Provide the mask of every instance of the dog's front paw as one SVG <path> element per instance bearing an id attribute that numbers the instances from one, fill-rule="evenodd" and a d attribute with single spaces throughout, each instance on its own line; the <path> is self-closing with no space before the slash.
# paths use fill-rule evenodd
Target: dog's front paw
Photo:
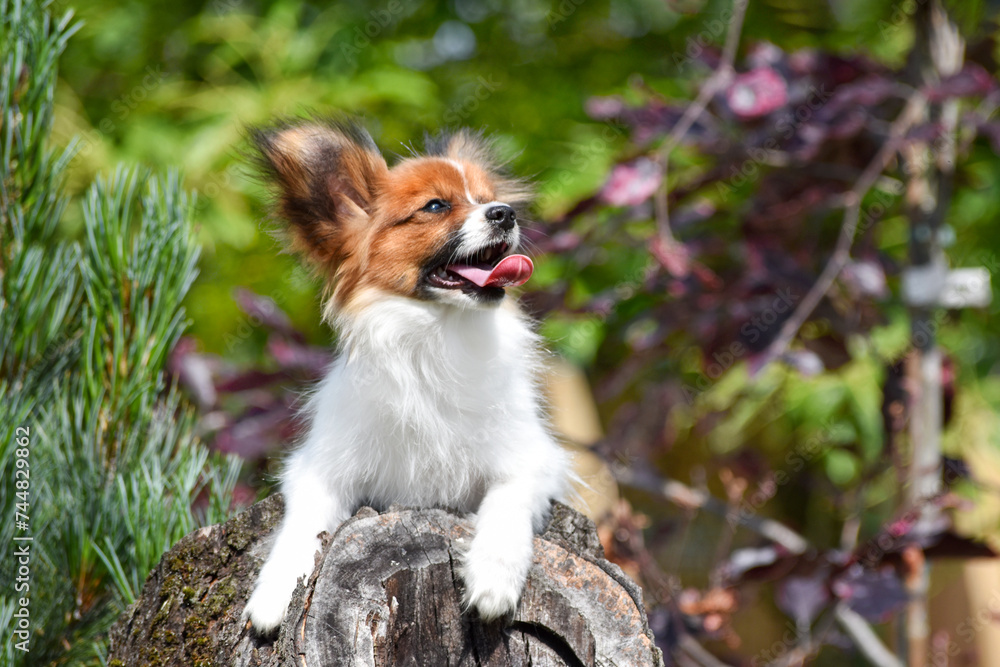
<path id="1" fill-rule="evenodd" d="M 489 621 L 515 612 L 526 579 L 528 563 L 519 562 L 524 559 L 511 559 L 495 554 L 477 556 L 474 548 L 467 556 L 459 572 L 465 584 L 464 603 L 467 608 L 475 608 L 482 619 Z"/>
<path id="2" fill-rule="evenodd" d="M 255 588 L 242 613 L 243 621 L 249 620 L 257 633 L 263 635 L 270 635 L 276 632 L 283 620 L 293 593 L 297 584 L 297 579 L 288 572 L 281 572 L 265 566 L 259 577 Z"/>
<path id="3" fill-rule="evenodd" d="M 520 595 L 520 588 L 506 584 L 501 584 L 497 582 L 481 581 L 474 576 L 470 577 L 467 572 L 466 579 L 466 590 L 464 598 L 465 605 L 469 608 L 475 608 L 483 620 L 490 621 L 515 611 Z"/>

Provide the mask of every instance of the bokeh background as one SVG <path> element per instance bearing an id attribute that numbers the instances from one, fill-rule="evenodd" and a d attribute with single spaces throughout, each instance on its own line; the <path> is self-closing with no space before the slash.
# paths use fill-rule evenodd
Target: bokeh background
<path id="1" fill-rule="evenodd" d="M 237 506 L 268 490 L 275 456 L 294 436 L 297 393 L 321 368 L 334 335 L 319 322 L 318 287 L 268 233 L 265 190 L 248 173 L 241 156 L 245 127 L 277 117 L 335 110 L 360 116 L 388 157 L 420 146 L 424 133 L 462 126 L 486 129 L 516 172 L 536 182 L 538 197 L 528 217 L 537 269 L 523 296 L 573 386 L 570 402 L 592 426 L 573 436 L 600 460 L 592 481 L 607 496 L 596 517 L 608 554 L 643 584 L 657 640 L 677 664 L 870 664 L 873 659 L 835 613 L 846 606 L 894 650 L 903 651 L 910 558 L 930 558 L 932 629 L 923 664 L 986 665 L 1000 578 L 985 557 L 1000 536 L 1000 334 L 996 304 L 924 313 L 924 326 L 941 342 L 945 485 L 932 501 L 943 518 L 930 533 L 917 535 L 905 501 L 912 380 L 907 367 L 919 331 L 901 295 L 901 273 L 912 262 L 913 188 L 923 175 L 950 183 L 933 235 L 953 266 L 983 268 L 989 284 L 1000 267 L 1000 157 L 997 6 L 990 2 L 954 2 L 943 7 L 967 43 L 956 71 L 926 74 L 934 37 L 923 30 L 932 0 L 749 0 L 745 16 L 728 0 L 499 0 L 320 2 L 235 0 L 58 0 L 52 11 L 72 10 L 83 23 L 60 61 L 52 139 L 56 146 L 79 142 L 67 176 L 74 197 L 121 162 L 180 172 L 185 187 L 198 193 L 193 213 L 201 270 L 185 301 L 190 328 L 173 353 L 170 369 L 198 409 L 198 433 L 210 446 L 245 458 Z M 898 141 L 863 200 L 850 257 L 790 342 L 778 334 L 817 282 L 838 241 L 848 193 L 888 141 Z M 893 126 L 917 90 L 928 108 L 896 137 Z M 740 16 L 733 75 L 720 79 L 735 13 Z M 60 224 L 67 237 L 82 235 L 83 215 L 70 206 Z M 774 535 L 784 527 L 807 546 L 792 550 Z M 702 114 L 684 116 L 713 80 Z M 938 164 L 947 141 L 955 137 L 951 165 Z"/>

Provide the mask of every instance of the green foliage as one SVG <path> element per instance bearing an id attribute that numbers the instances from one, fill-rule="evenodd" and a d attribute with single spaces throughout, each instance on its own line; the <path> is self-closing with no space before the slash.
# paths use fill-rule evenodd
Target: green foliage
<path id="1" fill-rule="evenodd" d="M 329 5 L 301 0 L 92 0 L 80 4 L 83 28 L 67 19 L 54 23 L 8 0 L 4 6 L 2 106 L 3 315 L 0 319 L 0 447 L 10 447 L 14 425 L 38 427 L 38 494 L 48 494 L 46 534 L 54 537 L 36 573 L 54 593 L 32 610 L 48 619 L 36 641 L 54 651 L 64 631 L 78 656 L 94 657 L 86 638 L 100 635 L 112 611 L 131 600 L 160 551 L 192 526 L 225 514 L 229 469 L 191 445 L 191 414 L 162 378 L 163 364 L 189 313 L 201 349 L 260 366 L 267 335 L 264 327 L 250 326 L 233 301 L 233 288 L 246 287 L 272 298 L 314 342 L 324 343 L 330 334 L 320 325 L 315 287 L 267 234 L 261 190 L 243 173 L 238 152 L 244 126 L 300 111 L 336 109 L 362 115 L 384 149 L 401 153 L 425 131 L 456 125 L 486 127 L 538 189 L 537 218 L 550 221 L 599 189 L 614 163 L 654 149 L 612 122 L 598 122 L 584 112 L 589 97 L 617 95 L 634 108 L 677 105 L 694 97 L 709 74 L 707 54 L 722 43 L 732 0 L 536 0 L 434 3 L 387 0 Z M 676 318 L 656 311 L 673 299 L 645 245 L 657 232 L 651 209 L 600 206 L 574 218 L 571 231 L 584 240 L 583 262 L 556 251 L 540 257 L 531 286 L 560 297 L 542 326 L 554 348 L 586 367 L 599 395 L 608 433 L 645 464 L 686 480 L 699 471 L 720 496 L 718 473 L 749 453 L 774 482 L 753 511 L 789 523 L 822 548 L 838 545 L 844 520 L 863 515 L 862 540 L 878 532 L 893 513 L 898 484 L 879 411 L 887 368 L 913 345 L 906 310 L 898 298 L 898 277 L 888 270 L 889 292 L 869 313 L 857 313 L 838 285 L 796 342 L 795 350 L 809 349 L 831 335 L 845 339 L 843 366 L 810 376 L 778 364 L 754 374 L 748 345 L 729 359 L 704 350 L 706 318 L 731 305 L 710 300 Z M 899 71 L 913 47 L 915 2 L 852 0 L 753 0 L 744 26 L 738 70 L 752 67 L 747 56 L 766 41 L 800 57 L 862 58 Z M 958 371 L 957 408 L 946 441 L 949 455 L 964 456 L 971 448 L 998 449 L 994 432 L 1000 397 L 999 299 L 987 309 L 945 316 L 937 333 Z M 672 210 L 677 238 L 726 285 L 742 282 L 748 254 L 741 236 L 775 166 L 753 160 L 754 176 L 695 191 Z M 999 159 L 987 140 L 965 136 L 948 220 L 955 242 L 946 251 L 955 266 L 999 267 Z M 796 279 L 811 282 L 828 256 L 840 217 L 810 203 L 788 226 L 798 237 L 784 250 L 808 269 Z M 896 192 L 883 219 L 859 238 L 854 259 L 876 259 L 887 267 L 907 264 L 908 223 Z M 683 143 L 670 156 L 671 193 L 708 176 L 724 156 Z M 989 2 L 951 2 L 977 59 L 989 62 L 996 22 L 985 18 Z M 472 54 L 441 59 L 433 46 L 439 32 L 463 26 L 476 38 Z M 713 104 L 708 112 L 715 127 L 749 141 L 771 121 L 736 124 Z M 876 323 L 863 337 L 830 330 L 846 312 Z M 705 570 L 716 553 L 713 539 L 689 540 L 687 556 Z M 183 175 L 156 179 L 143 170 L 114 170 L 120 161 L 178 168 Z M 189 500 L 203 488 L 211 492 L 207 515 L 192 514 Z M 689 204 L 714 210 L 694 223 L 677 223 Z M 746 309 L 732 318 L 731 339 L 740 339 Z M 995 534 L 999 509 L 978 524 Z M 45 140 L 52 125 L 55 144 L 77 147 L 53 152 Z M 180 179 L 202 196 L 185 203 Z M 65 46 L 60 83 L 55 84 L 55 60 Z M 202 279 L 192 282 L 198 247 Z M 649 347 L 658 334 L 665 353 Z M 810 167 L 826 169 L 827 155 Z M 67 207 L 67 193 L 83 203 Z M 644 506 L 655 518 L 662 506 Z M 677 331 L 661 333 L 666 319 Z"/>
<path id="2" fill-rule="evenodd" d="M 419 143 L 424 132 L 459 125 L 488 128 L 524 174 L 547 172 L 538 182 L 542 212 L 555 212 L 596 185 L 627 137 L 585 117 L 581 95 L 620 89 L 621 76 L 643 60 L 621 34 L 641 20 L 660 35 L 677 20 L 657 2 L 626 4 L 618 27 L 602 24 L 608 7 L 599 3 L 568 3 L 565 18 L 547 2 L 482 5 L 483 20 L 470 23 L 478 46 L 473 56 L 448 60 L 419 70 L 407 66 L 403 59 L 433 53 L 433 38 L 446 22 L 456 23 L 456 11 L 448 5 L 402 1 L 319 6 L 294 0 L 150 2 L 95 0 L 79 7 L 85 23 L 62 71 L 67 84 L 60 88 L 56 137 L 82 136 L 82 148 L 72 167 L 71 188 L 81 190 L 96 174 L 123 159 L 180 167 L 187 185 L 201 193 L 196 218 L 204 251 L 203 278 L 193 288 L 187 306 L 193 318 L 193 332 L 209 351 L 252 357 L 264 344 L 259 335 L 230 350 L 225 337 L 237 329 L 242 318 L 231 297 L 234 287 L 244 286 L 274 298 L 315 341 L 329 338 L 317 316 L 315 289 L 309 280 L 289 280 L 296 263 L 279 256 L 263 221 L 262 194 L 244 172 L 238 153 L 244 126 L 303 111 L 336 109 L 363 116 L 378 141 L 388 152 L 405 153 L 404 144 Z M 585 81 L 566 77 L 567 68 L 588 73 Z M 660 49 L 650 32 L 643 41 L 651 49 Z"/>
<path id="3" fill-rule="evenodd" d="M 30 590 L 16 595 L 9 584 L 0 598 L 0 622 L 9 629 L 21 595 L 30 599 L 30 654 L 16 649 L 17 635 L 4 634 L 3 664 L 100 664 L 110 623 L 138 593 L 148 572 L 171 544 L 194 528 L 226 517 L 239 464 L 208 453 L 193 435 L 194 417 L 176 389 L 167 386 L 163 375 L 168 355 L 187 323 L 182 303 L 195 276 L 198 251 L 190 231 L 190 205 L 175 174 L 159 179 L 142 170 L 121 168 L 88 188 L 82 203 L 83 243 L 67 242 L 56 226 L 68 201 L 64 193 L 64 176 L 74 148 L 54 152 L 49 146 L 57 59 L 77 26 L 68 13 L 56 23 L 35 3 L 2 0 L 0 133 L 0 288 L 0 498 L 0 539 L 8 553 L 15 537 L 31 535 Z M 8 556 L 0 562 L 0 572 L 5 582 L 15 582 L 18 561 Z M 14 525 L 15 510 L 27 516 L 27 528 Z M 17 470 L 29 474 L 20 490 L 14 483 Z"/>

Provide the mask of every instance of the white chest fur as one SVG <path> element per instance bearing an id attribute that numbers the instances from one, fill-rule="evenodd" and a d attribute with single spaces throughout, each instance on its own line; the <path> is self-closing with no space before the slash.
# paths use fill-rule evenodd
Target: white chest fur
<path id="1" fill-rule="evenodd" d="M 341 353 L 306 406 L 311 425 L 307 440 L 294 456 L 308 458 L 330 482 L 358 500 L 375 504 L 441 505 L 474 510 L 491 480 L 516 472 L 527 444 L 537 442 L 542 428 L 534 376 L 539 360 L 537 338 L 516 308 L 462 309 L 408 299 L 380 299 L 359 313 L 338 319 Z"/>

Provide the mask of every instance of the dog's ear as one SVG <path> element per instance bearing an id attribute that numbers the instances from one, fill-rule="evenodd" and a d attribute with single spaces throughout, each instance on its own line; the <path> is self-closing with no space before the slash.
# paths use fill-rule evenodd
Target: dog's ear
<path id="1" fill-rule="evenodd" d="M 350 122 L 308 119 L 282 123 L 271 127 L 251 129 L 250 135 L 256 154 L 256 161 L 265 178 L 275 187 L 276 202 L 275 212 L 286 231 L 285 238 L 290 249 L 300 252 L 323 269 L 334 271 L 337 264 L 351 251 L 352 239 L 368 224 L 375 198 L 388 172 L 387 164 L 369 134 L 358 125 Z"/>
<path id="2" fill-rule="evenodd" d="M 496 199 L 514 206 L 529 204 L 533 193 L 527 182 L 513 177 L 508 171 L 506 162 L 500 159 L 494 142 L 481 131 L 474 131 L 466 129 L 461 129 L 455 132 L 440 134 L 436 136 L 428 136 L 425 142 L 427 155 L 446 157 L 459 162 L 467 162 L 476 165 L 482 169 L 493 179 L 496 189 Z"/>

